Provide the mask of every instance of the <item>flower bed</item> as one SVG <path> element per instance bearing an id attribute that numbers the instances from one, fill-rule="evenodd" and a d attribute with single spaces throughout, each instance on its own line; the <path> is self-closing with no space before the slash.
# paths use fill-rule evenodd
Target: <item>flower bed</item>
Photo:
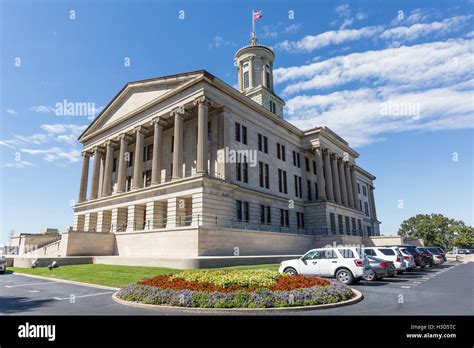
<path id="1" fill-rule="evenodd" d="M 137 282 L 122 289 L 117 293 L 117 297 L 123 300 L 158 305 L 201 308 L 263 308 L 317 305 L 335 303 L 353 298 L 352 290 L 336 281 L 298 275 L 296 276 L 281 275 L 277 272 L 265 270 L 251 270 L 241 271 L 235 270 L 215 271 L 203 270 L 201 271 L 186 271 L 169 275 L 163 275 Z"/>

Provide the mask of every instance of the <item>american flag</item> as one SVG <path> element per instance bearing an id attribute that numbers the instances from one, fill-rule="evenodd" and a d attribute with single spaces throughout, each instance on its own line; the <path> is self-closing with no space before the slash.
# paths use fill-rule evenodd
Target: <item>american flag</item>
<path id="1" fill-rule="evenodd" d="M 254 10 L 253 13 L 253 18 L 254 20 L 258 19 L 263 18 L 263 14 L 261 10 Z"/>

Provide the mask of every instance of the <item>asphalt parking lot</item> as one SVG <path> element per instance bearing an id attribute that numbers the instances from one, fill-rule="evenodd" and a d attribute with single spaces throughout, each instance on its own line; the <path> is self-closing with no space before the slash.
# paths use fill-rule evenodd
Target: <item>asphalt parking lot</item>
<path id="1" fill-rule="evenodd" d="M 459 315 L 472 315 L 474 311 L 473 299 L 474 263 L 453 262 L 432 268 L 420 269 L 380 281 L 367 282 L 363 281 L 353 286 L 365 295 L 362 301 L 353 305 L 329 309 L 297 312 L 285 312 L 280 314 L 303 315 Z M 152 310 L 123 306 L 112 301 L 111 296 L 115 290 L 109 288 L 86 286 L 30 277 L 19 274 L 7 273 L 0 276 L 0 315 L 177 315 L 190 314 L 172 310 Z M 272 315 L 278 314 L 271 311 Z"/>

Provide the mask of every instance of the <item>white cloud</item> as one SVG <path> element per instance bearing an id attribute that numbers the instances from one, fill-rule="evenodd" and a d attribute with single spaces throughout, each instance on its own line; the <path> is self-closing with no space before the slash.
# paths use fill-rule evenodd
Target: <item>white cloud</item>
<path id="1" fill-rule="evenodd" d="M 16 115 L 17 113 L 15 110 L 11 109 L 7 109 L 6 112 L 11 115 Z"/>
<path id="2" fill-rule="evenodd" d="M 52 107 L 48 106 L 38 105 L 40 106 L 34 106 L 30 108 L 31 111 L 39 113 L 47 113 L 56 111 Z"/>
<path id="3" fill-rule="evenodd" d="M 386 40 L 392 40 L 394 45 L 398 45 L 404 42 L 409 42 L 430 34 L 443 35 L 459 30 L 469 23 L 470 16 L 458 16 L 446 19 L 440 22 L 422 23 L 416 23 L 409 27 L 403 26 L 385 30 L 379 37 Z"/>
<path id="4" fill-rule="evenodd" d="M 49 140 L 48 136 L 44 134 L 40 134 L 38 133 L 29 136 L 17 135 L 16 134 L 14 138 L 20 143 L 34 144 L 37 145 L 43 144 L 48 142 Z"/>
<path id="5" fill-rule="evenodd" d="M 424 91 L 416 93 L 396 93 L 392 89 L 378 88 L 363 88 L 355 90 L 345 90 L 321 96 L 300 96 L 290 99 L 287 104 L 294 114 L 288 121 L 303 129 L 307 129 L 323 125 L 332 129 L 348 141 L 351 146 L 360 146 L 382 139 L 385 134 L 396 132 L 413 131 L 434 131 L 442 129 L 461 129 L 474 127 L 474 117 L 472 113 L 471 92 L 457 86 L 453 86 Z M 413 105 L 420 113 L 386 113 L 381 110 L 389 103 L 396 106 Z"/>
<path id="6" fill-rule="evenodd" d="M 214 48 L 218 48 L 222 46 L 228 46 L 230 45 L 235 46 L 235 43 L 231 42 L 233 41 L 228 41 L 223 38 L 224 37 L 218 36 L 214 36 L 214 37 L 211 43 L 209 43 L 209 47 L 210 49 Z"/>
<path id="7" fill-rule="evenodd" d="M 298 23 L 294 23 L 287 26 L 286 25 L 285 27 L 283 23 L 276 23 L 278 24 L 266 25 L 262 26 L 262 32 L 261 36 L 265 39 L 275 39 L 280 36 L 285 35 L 290 35 L 295 34 L 302 28 L 302 24 Z M 257 32 L 257 36 L 259 36 L 258 34 Z"/>
<path id="8" fill-rule="evenodd" d="M 14 161 L 16 162 L 6 163 L 1 165 L 0 167 L 9 168 L 23 168 L 27 167 L 36 166 L 36 165 L 30 162 L 26 161 Z"/>
<path id="9" fill-rule="evenodd" d="M 389 84 L 401 89 L 408 89 L 427 88 L 456 83 L 467 79 L 473 75 L 474 65 L 472 58 L 474 40 L 467 40 L 460 39 L 444 42 L 437 42 L 372 51 L 350 54 L 346 56 L 340 56 L 307 65 L 275 69 L 274 74 L 275 83 L 288 82 L 282 93 L 286 95 L 314 89 L 334 88 L 352 82 L 367 83 L 369 82 L 375 86 Z"/>
<path id="10" fill-rule="evenodd" d="M 379 26 L 374 26 L 370 27 L 366 27 L 359 29 L 347 29 L 331 31 L 328 31 L 318 35 L 308 35 L 298 41 L 290 41 L 286 40 L 278 43 L 275 47 L 277 49 L 289 52 L 312 52 L 313 50 L 332 45 L 336 45 L 351 41 L 359 40 L 365 38 L 370 38 L 383 31 L 383 27 Z"/>
<path id="11" fill-rule="evenodd" d="M 52 147 L 48 149 L 21 149 L 22 152 L 35 156 L 37 155 L 42 156 L 43 159 L 49 162 L 52 162 L 60 160 L 66 160 L 71 163 L 79 161 L 81 157 L 80 155 L 80 151 L 75 149 L 71 149 L 67 151 L 63 149 L 56 147 Z"/>
<path id="12" fill-rule="evenodd" d="M 58 134 L 63 134 L 68 132 L 79 135 L 81 133 L 87 128 L 87 125 L 64 124 L 44 124 L 39 127 L 49 133 Z"/>
<path id="13" fill-rule="evenodd" d="M 347 26 L 341 26 L 340 30 L 329 31 L 316 35 L 308 35 L 297 41 L 284 40 L 275 45 L 275 49 L 286 51 L 292 53 L 309 53 L 317 49 L 332 45 L 339 45 L 348 42 L 364 39 L 371 39 L 378 38 L 384 40 L 391 41 L 391 46 L 398 46 L 404 42 L 409 42 L 425 36 L 432 35 L 436 37 L 458 31 L 466 26 L 472 16 L 457 16 L 446 19 L 440 22 L 424 23 L 419 23 L 408 26 L 399 26 L 387 29 L 385 26 L 374 26 L 364 27 L 357 29 L 345 29 Z"/>

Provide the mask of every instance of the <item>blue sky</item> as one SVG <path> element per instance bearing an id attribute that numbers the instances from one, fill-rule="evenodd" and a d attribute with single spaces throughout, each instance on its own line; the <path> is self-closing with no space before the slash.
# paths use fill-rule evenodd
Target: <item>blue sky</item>
<path id="1" fill-rule="evenodd" d="M 260 42 L 273 47 L 276 53 L 275 68 L 276 91 L 287 101 L 286 119 L 303 129 L 326 125 L 347 139 L 361 155 L 357 162 L 378 177 L 375 183 L 378 213 L 383 234 L 394 234 L 403 220 L 419 213 L 441 213 L 472 225 L 473 205 L 473 39 L 473 1 L 321 1 L 316 3 L 307 1 L 191 1 L 1 1 L 0 208 L 0 243 L 5 242 L 12 228 L 17 232 L 36 232 L 45 227 L 65 228 L 72 225 L 71 201 L 77 198 L 80 170 L 80 146 L 75 140 L 91 120 L 90 116 L 58 116 L 52 110 L 57 102 L 89 102 L 97 112 L 110 101 L 126 82 L 204 68 L 233 86 L 237 83 L 233 58 L 237 49 L 248 43 L 252 9 L 262 9 L 264 18 L 257 21 L 257 35 Z"/>

